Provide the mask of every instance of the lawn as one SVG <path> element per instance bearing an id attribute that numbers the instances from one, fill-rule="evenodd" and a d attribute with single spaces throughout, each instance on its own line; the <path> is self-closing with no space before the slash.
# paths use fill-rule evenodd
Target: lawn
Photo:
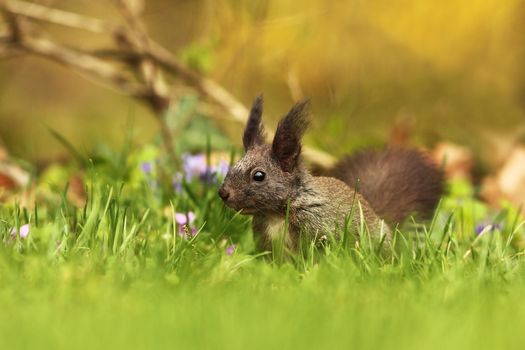
<path id="1" fill-rule="evenodd" d="M 115 348 L 152 349 L 220 348 L 235 349 L 257 348 L 450 349 L 522 348 L 525 338 L 522 327 L 525 321 L 525 263 L 523 257 L 523 222 L 516 209 L 506 205 L 495 211 L 475 199 L 474 187 L 466 182 L 452 182 L 433 221 L 424 225 L 413 223 L 400 228 L 393 245 L 386 254 L 364 238 L 351 244 L 332 242 L 323 246 L 309 246 L 303 253 L 290 253 L 280 258 L 255 251 L 249 220 L 224 207 L 215 192 L 225 168 L 223 162 L 211 167 L 212 156 L 183 156 L 178 173 L 158 156 L 153 145 L 138 149 L 81 160 L 78 165 L 53 165 L 37 176 L 34 188 L 26 192 L 26 204 L 16 196 L 0 205 L 0 343 L 3 349 L 76 349 Z M 74 184 L 73 177 L 80 178 L 80 186 Z"/>

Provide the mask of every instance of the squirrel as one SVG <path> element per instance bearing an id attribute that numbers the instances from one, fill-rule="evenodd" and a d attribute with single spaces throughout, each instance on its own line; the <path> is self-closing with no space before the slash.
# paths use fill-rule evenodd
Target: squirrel
<path id="1" fill-rule="evenodd" d="M 443 192 L 443 172 L 423 152 L 413 149 L 387 148 L 382 151 L 366 150 L 350 156 L 345 156 L 326 172 L 326 176 L 313 176 L 304 166 L 301 159 L 301 139 L 309 124 L 308 101 L 297 102 L 279 122 L 271 145 L 265 142 L 265 133 L 262 122 L 263 100 L 261 95 L 254 102 L 244 131 L 243 140 L 245 155 L 230 168 L 218 193 L 227 206 L 246 215 L 253 215 L 252 227 L 258 242 L 258 250 L 271 250 L 272 240 L 284 238 L 286 246 L 292 250 L 296 250 L 301 236 L 314 240 L 347 227 L 356 232 L 365 225 L 372 237 L 390 240 L 392 236 L 392 229 L 413 214 L 426 218 L 432 216 Z"/>

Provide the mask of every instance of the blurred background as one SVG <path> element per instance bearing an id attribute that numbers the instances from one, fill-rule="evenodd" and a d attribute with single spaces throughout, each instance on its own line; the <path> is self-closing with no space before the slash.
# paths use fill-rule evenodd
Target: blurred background
<path id="1" fill-rule="evenodd" d="M 307 143 L 336 155 L 362 146 L 384 144 L 398 131 L 408 134 L 412 143 L 432 147 L 438 140 L 447 139 L 489 155 L 493 139 L 521 138 L 525 120 L 525 2 L 518 0 L 429 1 L 409 0 L 392 1 L 332 0 L 147 0 L 143 17 L 150 35 L 196 71 L 217 81 L 247 106 L 258 93 L 264 93 L 267 123 L 272 126 L 298 98 L 311 98 L 314 115 L 313 127 L 307 137 Z M 13 155 L 27 159 L 51 158 L 65 152 L 48 131 L 48 127 L 55 129 L 80 149 L 88 151 L 100 143 L 116 147 L 122 144 L 129 120 L 133 120 L 136 140 L 148 142 L 158 130 L 158 125 L 148 109 L 133 99 L 96 84 L 55 63 L 30 55 L 0 59 L 0 138 Z M 108 1 L 58 1 L 46 2 L 53 7 L 117 22 L 121 21 L 118 10 Z M 87 48 L 110 42 L 110 38 L 50 24 L 41 25 L 55 38 L 79 48 Z M 242 124 L 215 121 L 234 144 L 240 144 Z"/>

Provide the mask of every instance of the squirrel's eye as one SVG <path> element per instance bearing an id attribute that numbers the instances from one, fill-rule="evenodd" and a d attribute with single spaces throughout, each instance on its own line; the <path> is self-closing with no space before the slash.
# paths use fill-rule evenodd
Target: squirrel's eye
<path id="1" fill-rule="evenodd" d="M 253 175 L 253 180 L 260 182 L 264 180 L 265 178 L 265 173 L 261 171 L 256 171 Z"/>

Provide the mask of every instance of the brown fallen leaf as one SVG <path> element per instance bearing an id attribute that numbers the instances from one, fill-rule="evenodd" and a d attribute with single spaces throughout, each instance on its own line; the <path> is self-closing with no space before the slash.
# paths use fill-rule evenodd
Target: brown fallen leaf
<path id="1" fill-rule="evenodd" d="M 3 162 L 0 162 L 0 186 L 8 190 L 11 190 L 15 188 L 27 186 L 29 184 L 30 178 L 29 173 L 17 165 L 4 160 Z"/>
<path id="2" fill-rule="evenodd" d="M 509 155 L 499 171 L 495 174 L 484 179 L 480 195 L 491 204 L 498 204 L 501 199 L 507 199 L 517 206 L 522 206 L 525 202 L 525 146 L 518 146 Z"/>
<path id="3" fill-rule="evenodd" d="M 74 206 L 78 207 L 82 207 L 86 204 L 87 196 L 85 189 L 84 178 L 82 173 L 77 173 L 72 175 L 69 181 L 69 186 L 67 196 L 69 200 Z"/>
<path id="4" fill-rule="evenodd" d="M 6 189 L 7 190 L 11 190 L 15 188 L 16 186 L 16 184 L 14 180 L 10 177 L 2 173 L 0 173 L 0 188 Z"/>
<path id="5" fill-rule="evenodd" d="M 446 178 L 450 180 L 455 179 L 464 179 L 471 180 L 474 162 L 474 158 L 471 150 L 466 147 L 450 142 L 441 142 L 437 144 L 432 152 L 432 155 L 437 164 L 443 164 Z"/>

